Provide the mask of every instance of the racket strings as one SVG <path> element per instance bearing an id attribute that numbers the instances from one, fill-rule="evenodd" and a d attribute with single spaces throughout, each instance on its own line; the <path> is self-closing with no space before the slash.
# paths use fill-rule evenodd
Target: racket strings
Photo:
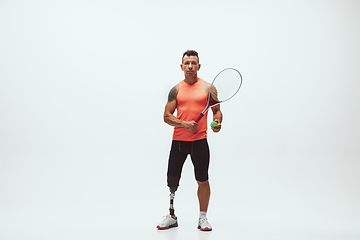
<path id="1" fill-rule="evenodd" d="M 237 70 L 230 68 L 228 68 L 219 73 L 217 77 L 214 79 L 212 88 L 211 89 L 211 96 L 216 100 L 222 102 L 227 100 L 234 96 L 240 88 L 242 83 L 242 79 L 241 75 Z"/>

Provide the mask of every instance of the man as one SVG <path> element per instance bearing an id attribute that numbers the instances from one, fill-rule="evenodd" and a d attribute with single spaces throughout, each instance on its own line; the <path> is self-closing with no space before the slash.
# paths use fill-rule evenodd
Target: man
<path id="1" fill-rule="evenodd" d="M 188 50 L 183 55 L 181 68 L 184 73 L 185 79 L 172 88 L 169 93 L 164 113 L 164 121 L 168 124 L 174 127 L 173 139 L 168 162 L 167 181 L 170 192 L 170 214 L 156 227 L 161 230 L 179 226 L 174 212 L 173 203 L 175 192 L 179 186 L 179 182 L 183 165 L 189 153 L 194 166 L 195 175 L 198 185 L 198 196 L 200 208 L 200 214 L 198 228 L 202 231 L 211 231 L 212 228 L 207 219 L 206 215 L 210 197 L 210 187 L 208 179 L 208 172 L 210 155 L 207 140 L 207 114 L 197 123 L 194 121 L 206 106 L 211 84 L 198 77 L 197 74 L 200 68 L 198 53 L 193 50 Z M 221 131 L 222 115 L 219 104 L 211 108 L 213 113 L 213 120 L 219 123 L 211 129 L 215 132 Z M 172 115 L 177 111 L 177 116 Z"/>

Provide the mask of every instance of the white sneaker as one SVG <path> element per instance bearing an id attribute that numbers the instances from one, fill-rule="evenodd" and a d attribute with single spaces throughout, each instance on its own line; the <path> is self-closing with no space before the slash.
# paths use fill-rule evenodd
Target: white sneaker
<path id="1" fill-rule="evenodd" d="M 206 217 L 203 217 L 199 218 L 198 230 L 199 228 L 202 231 L 212 231 L 212 228 L 208 221 Z"/>
<path id="2" fill-rule="evenodd" d="M 160 230 L 164 230 L 176 227 L 178 227 L 177 218 L 175 219 L 169 214 L 165 216 L 165 219 L 156 227 Z"/>

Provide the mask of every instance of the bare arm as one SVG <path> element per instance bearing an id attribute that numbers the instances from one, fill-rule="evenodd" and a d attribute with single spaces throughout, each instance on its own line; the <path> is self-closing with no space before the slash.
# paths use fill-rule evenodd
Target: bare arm
<path id="1" fill-rule="evenodd" d="M 219 124 L 217 125 L 216 125 L 212 128 L 213 132 L 219 132 L 221 129 L 221 124 L 223 117 L 223 115 L 220 109 L 220 105 L 217 105 L 211 108 L 213 112 L 213 121 L 215 121 Z"/>
<path id="2" fill-rule="evenodd" d="M 219 124 L 217 125 L 216 125 L 212 128 L 213 132 L 219 132 L 221 129 L 221 124 L 223 117 L 223 115 L 220 109 L 220 105 L 217 105 L 211 108 L 213 113 L 213 121 L 217 122 Z M 214 99 L 217 100 L 217 91 L 214 85 L 212 89 L 212 94 L 211 94 Z M 206 83 L 205 87 L 205 91 L 208 96 L 209 93 L 211 84 L 207 83 Z"/>
<path id="3" fill-rule="evenodd" d="M 187 130 L 190 131 L 194 131 L 196 128 L 198 124 L 194 121 L 187 122 L 179 119 L 174 116 L 173 113 L 175 112 L 176 106 L 177 105 L 176 98 L 178 91 L 178 85 L 177 85 L 171 89 L 168 96 L 168 101 L 165 106 L 164 117 L 164 122 L 172 126 L 179 127 L 183 127 Z"/>

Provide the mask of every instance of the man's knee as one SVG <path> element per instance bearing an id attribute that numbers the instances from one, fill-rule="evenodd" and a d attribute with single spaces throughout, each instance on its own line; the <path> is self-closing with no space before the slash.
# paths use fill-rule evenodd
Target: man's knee
<path id="1" fill-rule="evenodd" d="M 205 181 L 197 181 L 199 187 L 208 187 L 209 185 L 209 181 L 207 180 Z"/>

